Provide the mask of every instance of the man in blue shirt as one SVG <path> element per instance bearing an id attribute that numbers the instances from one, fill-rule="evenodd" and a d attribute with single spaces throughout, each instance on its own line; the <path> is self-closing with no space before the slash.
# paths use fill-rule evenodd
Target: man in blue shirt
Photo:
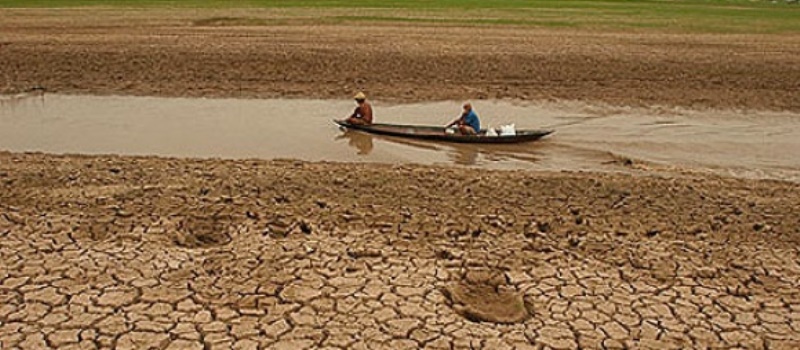
<path id="1" fill-rule="evenodd" d="M 463 105 L 463 111 L 461 116 L 457 119 L 447 125 L 446 128 L 448 128 L 454 125 L 457 125 L 459 132 L 466 135 L 476 135 L 480 130 L 480 123 L 479 119 L 477 115 L 473 109 L 471 103 L 467 102 Z"/>

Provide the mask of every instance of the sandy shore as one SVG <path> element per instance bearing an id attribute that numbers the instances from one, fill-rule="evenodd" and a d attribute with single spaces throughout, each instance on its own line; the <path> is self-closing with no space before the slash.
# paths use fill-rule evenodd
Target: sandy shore
<path id="1" fill-rule="evenodd" d="M 689 174 L 652 173 L 618 174 L 508 171 L 403 165 L 313 163 L 290 160 L 237 160 L 28 154 L 0 152 L 0 349 L 420 349 L 795 349 L 800 348 L 800 186 L 790 182 L 745 180 Z M 683 36 L 625 33 L 586 33 L 537 29 L 465 29 L 451 28 L 284 26 L 225 28 L 195 26 L 193 17 L 153 16 L 136 12 L 125 18 L 92 16 L 92 12 L 5 11 L 0 26 L 0 90 L 11 94 L 38 86 L 64 93 L 266 97 L 270 96 L 341 97 L 361 88 L 384 99 L 412 100 L 477 98 L 568 99 L 627 105 L 662 105 L 799 111 L 800 67 L 796 63 L 800 46 L 797 36 Z"/>

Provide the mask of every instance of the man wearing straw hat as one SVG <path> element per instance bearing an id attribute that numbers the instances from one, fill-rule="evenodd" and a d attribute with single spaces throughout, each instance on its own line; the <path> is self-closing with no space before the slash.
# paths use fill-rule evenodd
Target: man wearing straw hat
<path id="1" fill-rule="evenodd" d="M 373 120 L 373 113 L 371 105 L 366 101 L 366 97 L 363 92 L 359 92 L 353 97 L 358 105 L 355 109 L 353 113 L 350 117 L 346 119 L 346 122 L 350 124 L 361 125 L 368 125 L 372 124 Z"/>

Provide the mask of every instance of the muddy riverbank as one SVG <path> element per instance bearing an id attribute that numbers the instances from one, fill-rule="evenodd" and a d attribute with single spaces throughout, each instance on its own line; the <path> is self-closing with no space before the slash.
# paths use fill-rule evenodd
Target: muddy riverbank
<path id="1" fill-rule="evenodd" d="M 121 94 L 174 96 L 347 98 L 360 89 L 377 99 L 409 102 L 474 99 L 575 100 L 633 106 L 667 105 L 672 106 L 800 111 L 796 91 L 800 91 L 800 40 L 797 35 L 762 35 L 674 34 L 653 32 L 577 31 L 567 29 L 500 27 L 458 27 L 357 24 L 351 25 L 272 24 L 261 26 L 205 26 L 203 19 L 221 17 L 276 17 L 270 10 L 191 10 L 79 9 L 67 10 L 31 9 L 25 10 L 3 9 L 0 13 L 0 50 L 4 64 L 0 65 L 0 91 L 9 93 L 42 86 L 52 92 L 94 94 Z"/>

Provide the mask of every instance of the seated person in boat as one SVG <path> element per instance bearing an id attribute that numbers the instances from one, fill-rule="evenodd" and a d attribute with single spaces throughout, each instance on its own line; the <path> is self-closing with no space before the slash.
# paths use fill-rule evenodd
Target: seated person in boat
<path id="1" fill-rule="evenodd" d="M 355 109 L 352 115 L 346 119 L 346 122 L 350 124 L 363 125 L 371 125 L 373 121 L 373 113 L 371 105 L 366 101 L 366 95 L 362 92 L 358 92 L 354 97 L 355 100 L 358 106 Z"/>
<path id="2" fill-rule="evenodd" d="M 476 135 L 480 130 L 480 123 L 479 119 L 477 115 L 473 109 L 471 103 L 467 102 L 463 106 L 463 111 L 460 117 L 455 120 L 447 125 L 446 124 L 446 128 L 456 125 L 460 133 L 466 135 Z"/>

